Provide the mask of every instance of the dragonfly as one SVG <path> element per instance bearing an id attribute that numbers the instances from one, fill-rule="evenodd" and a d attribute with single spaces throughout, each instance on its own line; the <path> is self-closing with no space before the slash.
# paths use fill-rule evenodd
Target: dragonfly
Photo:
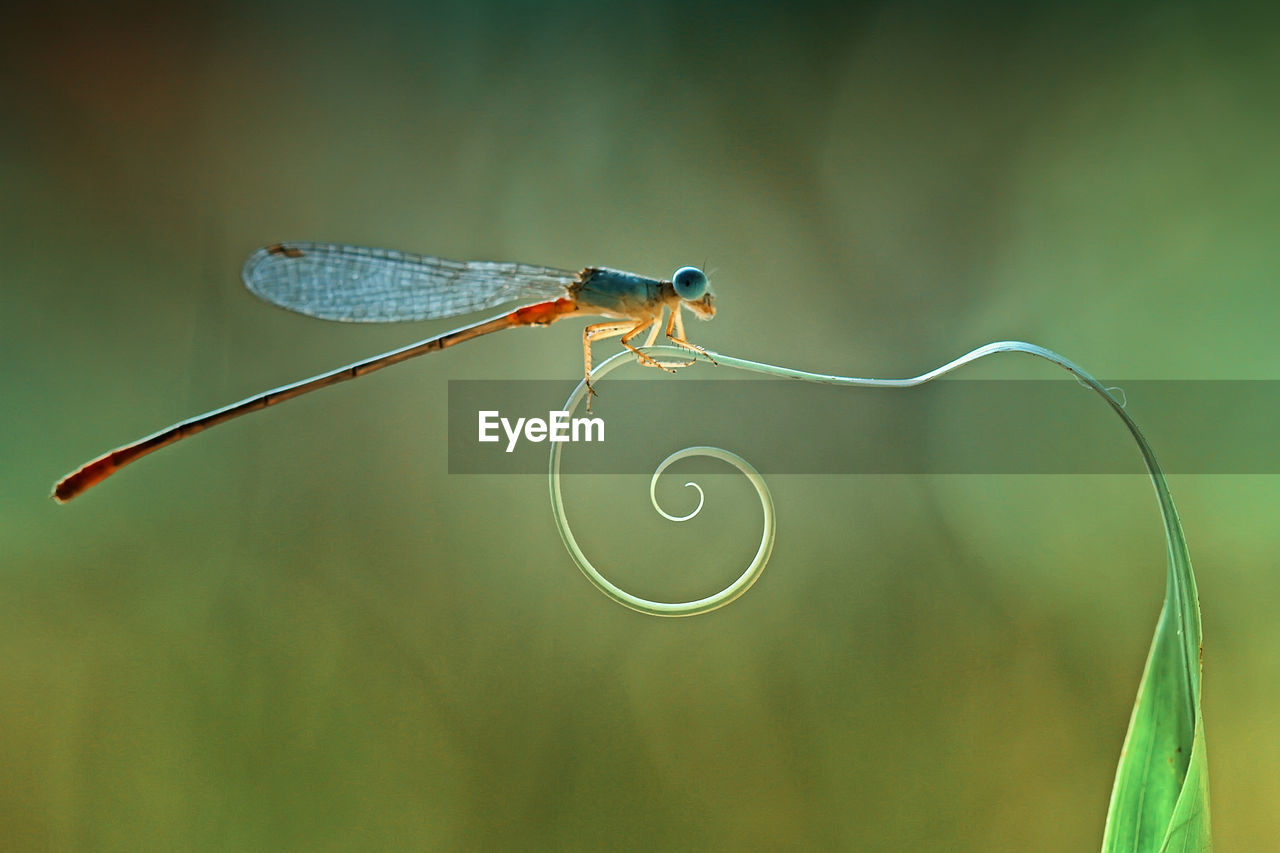
<path id="1" fill-rule="evenodd" d="M 538 300 L 494 317 L 253 396 L 178 423 L 99 456 L 62 478 L 55 486 L 52 498 L 63 504 L 139 458 L 216 425 L 322 388 L 493 332 L 523 326 L 546 326 L 570 315 L 603 316 L 608 320 L 587 325 L 583 333 L 584 380 L 591 400 L 592 342 L 614 337 L 644 365 L 672 372 L 692 364 L 698 355 L 714 361 L 703 348 L 684 339 L 683 310 L 705 321 L 715 316 L 715 301 L 706 275 L 694 266 L 679 267 L 668 281 L 602 267 L 587 267 L 576 273 L 556 268 L 518 263 L 473 261 L 459 262 L 428 255 L 319 242 L 292 242 L 271 244 L 252 253 L 242 270 L 245 287 L 267 302 L 315 318 L 348 322 L 395 322 L 437 319 L 462 315 L 521 300 Z M 663 327 L 667 340 L 692 354 L 688 361 L 676 362 L 655 359 L 640 348 L 652 346 Z M 631 343 L 647 331 L 641 347 Z"/>

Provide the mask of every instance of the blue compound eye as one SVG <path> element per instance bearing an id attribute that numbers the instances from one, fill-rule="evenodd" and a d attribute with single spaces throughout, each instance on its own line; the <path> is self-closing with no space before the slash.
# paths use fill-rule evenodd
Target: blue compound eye
<path id="1" fill-rule="evenodd" d="M 676 294 L 685 300 L 695 300 L 701 298 L 707 291 L 708 281 L 706 275 L 698 268 L 686 266 L 677 270 L 673 276 L 672 281 Z"/>

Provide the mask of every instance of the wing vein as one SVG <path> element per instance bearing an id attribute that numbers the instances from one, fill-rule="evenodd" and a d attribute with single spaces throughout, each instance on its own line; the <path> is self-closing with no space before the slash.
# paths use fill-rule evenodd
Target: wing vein
<path id="1" fill-rule="evenodd" d="M 393 322 L 441 318 L 474 312 L 517 300 L 542 300 L 563 297 L 578 275 L 561 269 L 527 264 L 477 261 L 463 262 L 397 251 L 317 242 L 297 242 L 267 246 L 254 252 L 246 262 L 241 275 L 247 288 L 265 301 L 315 318 L 353 322 Z"/>

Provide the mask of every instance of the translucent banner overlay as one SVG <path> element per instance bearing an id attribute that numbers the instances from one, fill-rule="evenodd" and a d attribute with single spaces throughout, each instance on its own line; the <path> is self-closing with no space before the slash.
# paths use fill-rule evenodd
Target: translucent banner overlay
<path id="1" fill-rule="evenodd" d="M 654 380 L 608 380 L 600 383 L 590 417 L 580 408 L 571 415 L 559 415 L 576 381 L 449 381 L 448 461 L 450 474 L 546 474 L 550 436 L 564 438 L 564 473 L 649 474 L 665 455 L 691 445 L 713 445 L 737 452 L 766 474 L 1145 474 L 1134 443 L 1103 401 L 1074 380 L 942 380 L 914 389 L 851 389 L 780 380 L 695 380 L 665 376 Z M 1120 380 L 1107 383 L 1145 432 L 1167 473 L 1177 474 L 1280 474 L 1280 380 Z M 719 471 L 713 463 L 690 462 L 687 470 Z M 482 421 L 490 439 L 481 442 Z"/>

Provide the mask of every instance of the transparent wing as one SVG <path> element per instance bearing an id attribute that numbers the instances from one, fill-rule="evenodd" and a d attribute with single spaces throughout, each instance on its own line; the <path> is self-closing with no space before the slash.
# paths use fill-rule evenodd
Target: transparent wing
<path id="1" fill-rule="evenodd" d="M 561 298 L 578 275 L 554 268 L 514 263 L 482 262 L 458 262 L 431 256 L 327 243 L 299 242 L 268 246 L 253 252 L 241 272 L 246 288 L 265 300 L 296 312 L 323 319 L 359 322 L 395 322 L 447 317 L 468 313 L 519 299 L 543 300 Z"/>

